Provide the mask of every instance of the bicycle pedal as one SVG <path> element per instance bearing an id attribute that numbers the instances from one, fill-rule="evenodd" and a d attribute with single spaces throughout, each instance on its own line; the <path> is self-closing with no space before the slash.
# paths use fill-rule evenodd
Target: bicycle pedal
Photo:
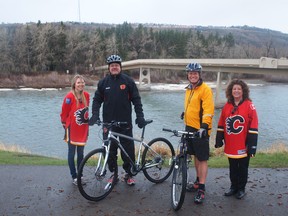
<path id="1" fill-rule="evenodd" d="M 104 186 L 104 190 L 109 190 L 111 188 L 112 184 L 113 183 L 107 183 L 105 187 Z"/>

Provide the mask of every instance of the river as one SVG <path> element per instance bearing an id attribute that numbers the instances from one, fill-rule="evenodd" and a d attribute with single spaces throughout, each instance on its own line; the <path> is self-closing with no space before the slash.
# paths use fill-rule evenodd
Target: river
<path id="1" fill-rule="evenodd" d="M 47 156 L 66 158 L 67 150 L 67 145 L 63 140 L 64 131 L 61 124 L 59 115 L 61 111 L 62 100 L 69 89 L 22 89 L 18 90 L 8 89 L 0 89 L 0 102 L 1 106 L 0 117 L 0 143 L 7 145 L 18 146 L 32 153 Z M 287 123 L 288 119 L 287 115 L 288 99 L 287 91 L 288 85 L 282 84 L 274 84 L 261 82 L 261 84 L 249 84 L 250 88 L 250 95 L 257 109 L 259 120 L 259 132 L 258 149 L 264 150 L 270 147 L 274 144 L 285 144 L 288 148 L 288 140 L 286 133 L 288 128 Z M 146 141 L 159 136 L 168 138 L 176 145 L 177 139 L 171 138 L 169 133 L 161 131 L 163 127 L 174 129 L 184 129 L 183 123 L 180 119 L 180 115 L 183 110 L 183 106 L 184 94 L 183 85 L 161 85 L 154 85 L 151 91 L 140 92 L 142 99 L 145 118 L 154 120 L 154 122 L 147 127 L 145 139 Z M 94 126 L 89 128 L 89 139 L 85 149 L 85 153 L 101 145 L 100 139 L 101 133 L 98 126 Z M 218 118 L 220 113 L 220 109 L 216 109 L 215 112 L 211 143 L 213 146 Z M 139 136 L 141 131 L 136 125 L 134 128 L 134 135 Z M 91 93 L 91 98 L 93 97 L 95 89 L 90 87 L 86 90 Z M 225 99 L 223 92 L 222 93 L 223 100 Z M 214 83 L 211 83 L 212 88 Z"/>

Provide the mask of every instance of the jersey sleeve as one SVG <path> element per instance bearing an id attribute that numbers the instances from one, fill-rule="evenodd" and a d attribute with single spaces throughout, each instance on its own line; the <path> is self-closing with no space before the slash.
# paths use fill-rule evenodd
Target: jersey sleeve
<path id="1" fill-rule="evenodd" d="M 66 124 L 67 119 L 69 116 L 69 115 L 71 108 L 72 103 L 72 99 L 69 93 L 68 95 L 66 95 L 63 101 L 62 106 L 62 110 L 60 115 L 61 121 L 61 122 L 63 125 Z"/>
<path id="2" fill-rule="evenodd" d="M 256 153 L 258 137 L 258 116 L 256 110 L 256 109 L 253 103 L 250 103 L 249 108 L 249 112 L 248 116 L 249 120 L 248 129 L 247 139 L 246 140 L 247 152 L 249 155 L 253 154 L 255 155 Z"/>
<path id="3" fill-rule="evenodd" d="M 216 138 L 215 147 L 221 147 L 223 146 L 224 134 L 224 112 L 223 112 L 225 108 L 225 106 L 224 106 L 221 112 L 220 119 L 219 117 L 218 123 L 216 135 Z"/>

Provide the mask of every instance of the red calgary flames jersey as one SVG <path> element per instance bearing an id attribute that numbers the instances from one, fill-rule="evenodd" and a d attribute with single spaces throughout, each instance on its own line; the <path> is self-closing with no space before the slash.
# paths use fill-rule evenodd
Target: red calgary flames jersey
<path id="1" fill-rule="evenodd" d="M 224 141 L 224 152 L 228 157 L 233 158 L 242 158 L 247 156 L 247 154 L 254 154 L 256 153 L 258 134 L 258 119 L 256 110 L 254 104 L 250 100 L 246 100 L 237 106 L 234 106 L 230 103 L 226 103 L 222 110 L 220 118 L 218 124 L 216 139 L 216 145 L 223 141 Z"/>
<path id="2" fill-rule="evenodd" d="M 62 107 L 62 111 L 60 115 L 62 124 L 63 123 L 65 123 L 65 138 L 64 136 L 65 141 L 75 145 L 85 145 L 87 140 L 89 128 L 88 124 L 89 116 L 89 111 L 88 111 L 90 96 L 89 98 L 89 93 L 85 92 L 84 93 L 87 102 L 86 107 L 83 102 L 79 101 L 78 100 L 78 104 L 76 99 L 72 92 L 69 92 L 65 97 L 63 101 Z"/>

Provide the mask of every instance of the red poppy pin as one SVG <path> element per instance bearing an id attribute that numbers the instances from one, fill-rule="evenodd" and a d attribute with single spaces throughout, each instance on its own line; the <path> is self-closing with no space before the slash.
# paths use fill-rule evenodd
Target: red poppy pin
<path id="1" fill-rule="evenodd" d="M 125 86 L 127 85 L 123 84 L 121 86 L 120 84 L 120 89 L 123 90 L 127 87 Z"/>

